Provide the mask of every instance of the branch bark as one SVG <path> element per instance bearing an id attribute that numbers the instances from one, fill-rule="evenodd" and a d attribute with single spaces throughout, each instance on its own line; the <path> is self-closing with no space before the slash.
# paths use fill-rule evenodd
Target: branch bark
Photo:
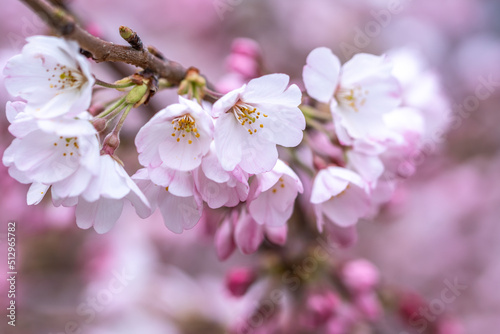
<path id="1" fill-rule="evenodd" d="M 62 8 L 53 6 L 44 0 L 20 0 L 25 4 L 49 25 L 64 37 L 78 42 L 81 48 L 90 53 L 96 62 L 121 62 L 145 69 L 149 69 L 155 73 L 161 78 L 167 79 L 170 83 L 177 84 L 183 80 L 186 74 L 186 69 L 178 63 L 165 59 L 161 59 L 151 53 L 147 50 L 137 50 L 129 46 L 117 45 L 94 36 L 89 33 L 75 22 L 74 18 L 70 15 Z"/>

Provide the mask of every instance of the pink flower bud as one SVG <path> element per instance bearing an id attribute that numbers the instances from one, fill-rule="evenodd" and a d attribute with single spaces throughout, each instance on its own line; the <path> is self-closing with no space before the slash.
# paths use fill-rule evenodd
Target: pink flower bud
<path id="1" fill-rule="evenodd" d="M 228 68 L 232 72 L 238 73 L 247 78 L 256 78 L 259 74 L 259 67 L 257 62 L 252 58 L 245 55 L 237 54 L 232 54 L 228 56 L 226 63 Z"/>
<path id="2" fill-rule="evenodd" d="M 100 104 L 94 104 L 89 107 L 88 111 L 91 115 L 95 116 L 102 112 L 105 108 L 104 105 Z"/>
<path id="3" fill-rule="evenodd" d="M 237 297 L 241 297 L 246 293 L 248 289 L 256 280 L 257 276 L 254 270 L 250 268 L 245 268 L 234 268 L 229 271 L 226 276 L 226 286 L 233 296 Z"/>
<path id="4" fill-rule="evenodd" d="M 368 320 L 373 321 L 379 319 L 383 312 L 382 307 L 378 298 L 376 294 L 372 292 L 368 293 L 364 293 L 359 295 L 355 298 L 355 305 L 358 309 Z"/>
<path id="5" fill-rule="evenodd" d="M 101 118 L 97 118 L 93 120 L 92 119 L 92 123 L 97 132 L 101 132 L 106 128 L 106 124 L 107 124 L 106 120 L 105 120 Z"/>
<path id="6" fill-rule="evenodd" d="M 118 147 L 120 143 L 119 137 L 116 133 L 112 132 L 108 134 L 104 140 L 101 152 L 112 156 L 114 152 Z"/>
<path id="7" fill-rule="evenodd" d="M 426 305 L 421 296 L 420 296 L 415 293 L 406 293 L 400 297 L 399 306 L 399 311 L 404 320 L 409 320 L 413 316 L 418 313 L 418 309 Z"/>
<path id="8" fill-rule="evenodd" d="M 327 291 L 320 294 L 313 294 L 309 296 L 306 301 L 306 311 L 301 320 L 302 324 L 306 327 L 312 329 L 317 329 L 326 324 L 326 323 L 332 316 L 338 308 L 341 303 L 340 299 L 337 295 L 330 291 Z"/>
<path id="9" fill-rule="evenodd" d="M 233 211 L 229 216 L 225 218 L 217 230 L 215 234 L 215 245 L 216 251 L 218 258 L 222 261 L 227 259 L 234 251 L 236 247 L 233 236 L 234 230 L 233 224 L 232 220 L 237 219 L 237 212 Z"/>
<path id="10" fill-rule="evenodd" d="M 260 58 L 261 56 L 261 50 L 259 44 L 255 41 L 251 39 L 245 38 L 238 38 L 233 41 L 231 49 L 231 52 L 235 54 L 245 55 L 251 57 L 256 58 Z"/>
<path id="11" fill-rule="evenodd" d="M 379 272 L 377 268 L 370 262 L 366 260 L 362 259 L 351 261 L 344 265 L 343 269 L 341 274 L 344 282 L 349 289 L 354 293 L 363 293 L 369 291 L 375 287 L 379 282 Z"/>

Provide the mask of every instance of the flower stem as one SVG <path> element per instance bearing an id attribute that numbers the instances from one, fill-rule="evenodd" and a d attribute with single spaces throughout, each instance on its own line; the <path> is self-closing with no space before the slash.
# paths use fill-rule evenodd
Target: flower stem
<path id="1" fill-rule="evenodd" d="M 115 89 L 120 89 L 130 87 L 136 85 L 132 82 L 130 82 L 123 84 L 118 85 L 114 84 L 111 84 L 100 80 L 96 78 L 95 79 L 95 84 L 103 87 Z"/>
<path id="2" fill-rule="evenodd" d="M 126 118 L 133 107 L 133 104 L 128 104 L 120 119 L 113 130 L 113 133 L 117 135 L 119 135 L 119 133 L 124 123 Z"/>
<path id="3" fill-rule="evenodd" d="M 301 105 L 300 108 L 302 112 L 306 118 L 315 118 L 320 120 L 331 121 L 333 116 L 329 113 L 321 112 L 314 108 L 307 105 Z"/>
<path id="4" fill-rule="evenodd" d="M 325 133 L 331 140 L 332 136 L 327 129 L 326 130 L 322 123 L 319 122 L 314 119 L 306 117 L 306 124 L 312 128 L 324 133 Z"/>
<path id="5" fill-rule="evenodd" d="M 125 102 L 126 96 L 124 96 L 117 101 L 117 102 L 107 109 L 103 111 L 103 112 L 96 116 L 96 118 L 102 118 L 106 116 L 112 112 L 120 107 Z M 121 110 L 120 108 L 119 110 Z"/>

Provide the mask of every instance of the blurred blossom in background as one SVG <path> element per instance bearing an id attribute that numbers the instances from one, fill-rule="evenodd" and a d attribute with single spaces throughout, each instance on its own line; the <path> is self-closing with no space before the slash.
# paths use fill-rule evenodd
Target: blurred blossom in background
<path id="1" fill-rule="evenodd" d="M 295 317 L 295 304 L 289 301 L 295 284 L 303 283 L 302 277 L 285 276 L 283 283 L 258 279 L 251 269 L 261 260 L 262 254 L 244 255 L 236 251 L 228 260 L 220 262 L 213 243 L 214 228 L 208 219 L 178 236 L 165 229 L 159 212 L 141 221 L 129 205 L 112 231 L 104 235 L 77 228 L 72 208 L 54 208 L 47 199 L 38 206 L 26 206 L 26 187 L 8 176 L 6 167 L 0 164 L 0 218 L 4 245 L 7 221 L 17 221 L 18 278 L 17 283 L 18 322 L 15 328 L 8 327 L 3 315 L 0 330 L 10 333 L 127 333 L 292 333 L 286 324 L 301 324 L 302 333 L 422 333 L 424 327 L 436 334 L 497 333 L 500 329 L 500 294 L 496 286 L 500 279 L 500 101 L 500 3 L 495 0 L 292 0 L 183 0 L 119 1 L 113 0 L 63 1 L 89 31 L 110 41 L 121 43 L 117 28 L 124 24 L 137 31 L 146 45 L 153 45 L 170 59 L 198 68 L 225 93 L 266 72 L 287 73 L 299 86 L 307 54 L 316 47 L 327 46 L 345 63 L 356 53 L 387 54 L 395 63 L 394 74 L 405 87 L 404 105 L 422 109 L 427 126 L 422 151 L 414 158 L 415 174 L 397 185 L 390 201 L 368 221 L 358 223 L 359 237 L 352 247 L 326 252 L 335 259 L 340 277 L 353 299 L 348 304 L 326 289 L 304 291 L 301 300 L 308 310 Z M 4 2 L 0 17 L 0 61 L 2 68 L 10 57 L 20 52 L 27 36 L 50 33 L 40 19 L 18 1 Z M 139 168 L 133 143 L 134 134 L 150 117 L 146 111 L 134 113 L 124 129 L 120 154 L 130 175 Z M 93 72 L 110 83 L 134 71 L 125 65 L 93 64 Z M 399 298 L 397 310 L 385 318 L 376 293 L 384 294 L 384 286 Z M 0 248 L 0 301 L 5 314 L 7 290 L 6 246 Z M 159 93 L 150 104 L 157 111 L 178 100 L 174 90 Z M 0 116 L 0 146 L 2 153 L 12 140 L 4 111 Z M 378 332 L 364 326 L 352 326 L 362 318 L 364 323 L 379 322 Z M 0 85 L 1 105 L 10 99 L 4 87 Z M 438 133 L 445 124 L 450 129 L 446 134 Z M 271 300 L 279 294 L 280 305 Z"/>

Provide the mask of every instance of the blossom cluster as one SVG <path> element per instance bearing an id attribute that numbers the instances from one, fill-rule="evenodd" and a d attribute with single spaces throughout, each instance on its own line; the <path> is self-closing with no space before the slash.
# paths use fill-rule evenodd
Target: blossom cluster
<path id="1" fill-rule="evenodd" d="M 130 110 L 148 100 L 148 79 L 118 81 L 114 88 L 127 93 L 101 114 L 94 116 L 89 112 L 95 82 L 89 63 L 80 53 L 78 43 L 55 37 L 36 36 L 30 38 L 20 54 L 10 59 L 4 70 L 6 88 L 18 101 L 8 102 L 6 108 L 10 133 L 16 137 L 3 155 L 3 162 L 12 177 L 22 183 L 31 184 L 27 198 L 28 204 L 38 204 L 50 190 L 54 205 L 76 206 L 76 223 L 81 228 L 93 227 L 99 234 L 109 231 L 121 215 L 125 201 L 130 201 L 141 218 L 147 218 L 158 208 L 168 229 L 176 233 L 192 228 L 201 220 L 216 220 L 215 242 L 219 257 L 225 259 L 238 247 L 245 255 L 256 251 L 265 238 L 277 244 L 285 244 L 287 233 L 287 223 L 296 208 L 295 199 L 302 193 L 300 205 L 304 212 L 313 212 L 320 232 L 327 221 L 327 226 L 350 232 L 359 219 L 373 214 L 378 206 L 389 198 L 397 175 L 405 174 L 401 169 L 423 141 L 425 121 L 422 111 L 403 101 L 404 90 L 388 56 L 358 54 L 342 66 L 339 60 L 328 48 L 318 48 L 309 53 L 303 71 L 305 93 L 284 74 L 270 74 L 258 77 L 257 61 L 251 62 L 252 57 L 260 57 L 259 51 L 247 53 L 243 58 L 253 66 L 235 81 L 257 76 L 240 87 L 227 88 L 232 84 L 226 80 L 224 87 L 228 92 L 212 104 L 197 98 L 203 94 L 180 90 L 178 101 L 157 112 L 137 133 L 135 140 L 139 162 L 143 167 L 130 177 L 114 152 L 119 143 L 119 131 Z M 102 132 L 120 112 L 121 118 L 113 131 L 101 142 Z M 241 61 L 233 62 L 236 69 L 241 68 Z M 277 146 L 296 149 L 279 151 Z M 246 50 L 243 43 L 236 51 Z"/>

